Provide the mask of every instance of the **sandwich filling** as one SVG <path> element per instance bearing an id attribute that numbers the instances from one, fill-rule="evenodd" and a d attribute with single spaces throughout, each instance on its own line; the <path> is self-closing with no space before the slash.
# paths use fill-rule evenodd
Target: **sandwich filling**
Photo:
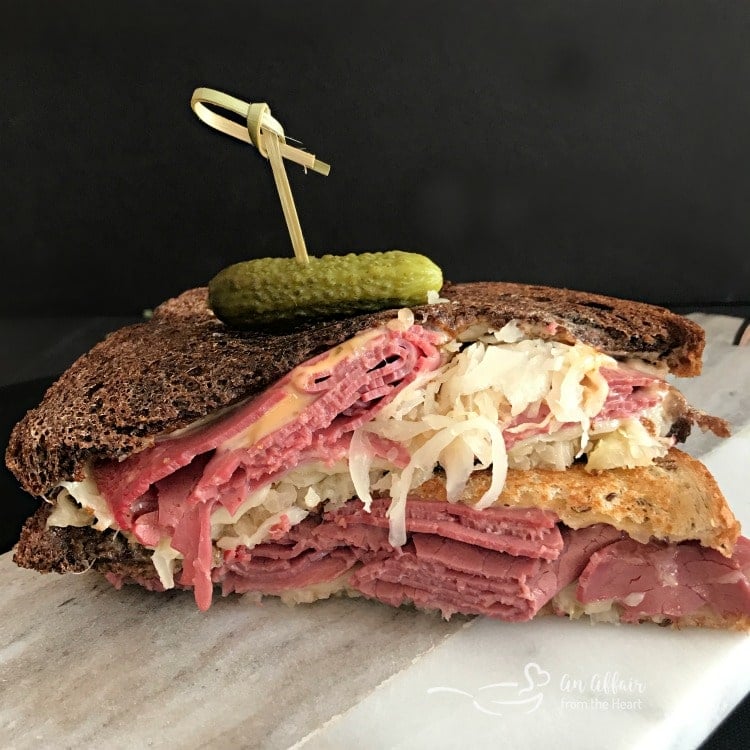
<path id="1" fill-rule="evenodd" d="M 220 586 L 224 595 L 235 593 L 279 596 L 288 602 L 312 601 L 336 594 L 361 595 L 395 606 L 407 604 L 441 612 L 446 619 L 455 613 L 478 614 L 513 622 L 530 620 L 543 610 L 576 618 L 587 614 L 592 620 L 634 622 L 650 620 L 663 624 L 686 617 L 703 618 L 750 615 L 750 540 L 740 537 L 730 559 L 695 542 L 640 544 L 609 524 L 596 524 L 576 530 L 559 523 L 555 513 L 534 508 L 489 508 L 481 511 L 464 505 L 410 499 L 406 505 L 407 544 L 395 549 L 388 540 L 387 500 L 374 500 L 368 512 L 360 501 L 352 500 L 336 510 L 313 514 L 283 533 L 249 550 L 245 545 L 227 551 L 212 572 L 212 581 Z M 106 577 L 117 587 L 132 581 L 158 591 L 163 588 L 158 578 L 134 579 L 110 572 Z"/>
<path id="2" fill-rule="evenodd" d="M 666 453 L 675 440 L 669 435 L 681 407 L 660 370 L 639 363 L 622 363 L 580 342 L 573 345 L 526 336 L 514 322 L 496 331 L 480 330 L 459 340 L 414 324 L 412 312 L 405 310 L 390 324 L 367 332 L 296 367 L 260 396 L 158 440 L 156 445 L 124 459 L 90 465 L 85 481 L 63 483 L 48 525 L 92 525 L 96 530 L 115 529 L 152 551 L 160 588 L 191 587 L 201 610 L 210 605 L 214 583 L 221 583 L 224 591 L 273 591 L 253 588 L 246 560 L 279 561 L 264 552 L 299 543 L 294 536 L 321 518 L 344 528 L 326 514 L 343 513 L 357 497 L 374 539 L 346 548 L 338 543 L 325 554 L 326 575 L 310 581 L 318 585 L 346 574 L 360 592 L 390 601 L 385 584 L 438 561 L 407 509 L 409 493 L 440 469 L 445 473 L 448 522 L 453 529 L 467 526 L 460 499 L 471 474 L 489 471 L 491 482 L 472 510 L 487 524 L 503 488 L 508 468 L 566 469 L 576 461 L 585 461 L 588 471 L 648 465 Z M 506 518 L 489 537 L 501 539 L 491 552 L 521 559 L 556 561 L 569 546 L 572 529 L 561 536 L 554 517 L 548 532 L 510 533 L 510 539 L 526 539 L 523 547 L 502 548 Z M 374 576 L 367 555 L 385 551 L 389 556 Z M 455 533 L 450 544 L 468 544 Z"/>

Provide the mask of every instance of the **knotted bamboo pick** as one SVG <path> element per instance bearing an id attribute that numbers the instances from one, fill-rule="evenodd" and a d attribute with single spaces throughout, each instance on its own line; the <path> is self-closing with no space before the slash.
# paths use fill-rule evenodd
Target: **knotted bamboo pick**
<path id="1" fill-rule="evenodd" d="M 301 264 L 309 261 L 305 243 L 283 161 L 285 158 L 325 176 L 330 173 L 330 165 L 316 159 L 314 155 L 287 144 L 282 126 L 270 113 L 270 107 L 265 103 L 248 103 L 217 90 L 201 87 L 194 91 L 191 100 L 191 108 L 204 123 L 217 130 L 256 147 L 262 155 L 269 160 L 296 258 Z M 241 116 L 247 121 L 245 126 L 210 109 L 207 105 L 228 111 Z"/>

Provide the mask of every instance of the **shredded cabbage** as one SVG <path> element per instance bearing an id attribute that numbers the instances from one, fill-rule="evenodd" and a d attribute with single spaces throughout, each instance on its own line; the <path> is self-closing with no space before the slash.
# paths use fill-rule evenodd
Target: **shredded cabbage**
<path id="1" fill-rule="evenodd" d="M 348 587 L 348 581 L 352 571 L 347 571 L 346 573 L 330 581 L 318 583 L 296 589 L 289 589 L 279 592 L 278 595 L 282 602 L 289 605 L 294 605 L 302 603 L 311 603 L 315 601 L 345 594 L 353 598 L 362 596 L 357 590 Z"/>
<path id="2" fill-rule="evenodd" d="M 508 450 L 508 461 L 511 468 L 527 470 L 539 467 L 561 471 L 569 467 L 573 462 L 581 444 L 581 432 L 580 428 L 571 430 L 565 429 L 558 433 L 534 437 L 517 443 Z"/>
<path id="3" fill-rule="evenodd" d="M 374 457 L 367 433 L 362 430 L 356 430 L 352 436 L 349 451 L 349 469 L 356 496 L 363 502 L 365 509 L 369 512 L 372 500 L 370 489 L 370 472 Z"/>
<path id="4" fill-rule="evenodd" d="M 159 542 L 152 555 L 152 562 L 158 574 L 160 581 L 165 589 L 170 589 L 174 587 L 174 577 L 175 561 L 182 558 L 182 554 L 171 547 L 171 537 L 164 537 Z"/>
<path id="5" fill-rule="evenodd" d="M 669 441 L 650 434 L 639 419 L 631 418 L 622 421 L 617 429 L 597 440 L 588 455 L 586 467 L 587 471 L 598 471 L 618 467 L 632 468 L 650 464 L 655 458 L 663 456 L 666 452 Z"/>
<path id="6" fill-rule="evenodd" d="M 477 504 L 478 509 L 487 507 L 498 497 L 504 484 L 507 470 L 507 461 L 503 437 L 498 425 L 480 415 L 461 422 L 453 422 L 440 428 L 419 448 L 412 454 L 410 462 L 395 479 L 391 488 L 392 501 L 387 514 L 390 521 L 389 542 L 394 546 L 401 546 L 406 542 L 405 505 L 409 490 L 431 476 L 442 454 L 452 443 L 464 433 L 474 430 L 487 436 L 489 440 L 489 452 L 482 450 L 480 456 L 471 449 L 471 467 L 475 466 L 475 457 L 479 462 L 477 469 L 492 467 L 492 478 L 490 486 Z M 455 477 L 451 477 L 451 486 L 456 489 Z M 459 496 L 453 496 L 452 503 L 457 500 Z M 469 479 L 464 467 L 462 473 Z M 415 476 L 419 477 L 415 483 Z"/>
<path id="7" fill-rule="evenodd" d="M 242 545 L 251 548 L 268 539 L 271 533 L 272 527 L 285 522 L 290 526 L 296 525 L 308 515 L 308 511 L 298 507 L 293 506 L 269 515 L 263 508 L 255 509 L 247 513 L 236 523 L 231 527 L 232 535 L 225 535 L 217 539 L 216 544 L 220 549 L 232 549 Z M 261 521 L 258 516 L 265 513 L 265 518 Z"/>

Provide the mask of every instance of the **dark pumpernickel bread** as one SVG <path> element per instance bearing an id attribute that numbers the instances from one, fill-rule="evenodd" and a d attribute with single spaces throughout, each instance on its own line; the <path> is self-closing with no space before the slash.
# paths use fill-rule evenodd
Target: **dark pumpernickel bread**
<path id="1" fill-rule="evenodd" d="M 14 550 L 14 562 L 20 566 L 36 570 L 40 572 L 77 573 L 92 569 L 102 573 L 109 572 L 130 577 L 154 578 L 157 574 L 152 562 L 152 551 L 129 541 L 124 535 L 111 530 L 100 532 L 90 527 L 47 527 L 46 523 L 53 506 L 43 502 L 41 506 L 25 523 L 19 541 Z"/>
<path id="2" fill-rule="evenodd" d="M 27 491 L 38 496 L 49 492 L 62 481 L 82 480 L 86 461 L 124 457 L 153 445 L 156 436 L 182 427 L 210 413 L 258 393 L 300 363 L 348 339 L 363 330 L 395 317 L 392 310 L 329 321 L 313 321 L 283 332 L 234 331 L 219 321 L 207 307 L 207 291 L 202 288 L 187 291 L 157 308 L 151 321 L 116 331 L 82 357 L 47 391 L 40 406 L 29 412 L 13 431 L 5 458 L 8 465 Z M 458 333 L 480 322 L 498 329 L 514 318 L 532 335 L 570 343 L 580 340 L 616 357 L 637 357 L 650 362 L 665 362 L 676 375 L 698 374 L 704 343 L 703 331 L 694 323 L 663 308 L 586 293 L 544 287 L 494 282 L 446 285 L 440 294 L 451 302 L 414 308 L 416 322 Z"/>

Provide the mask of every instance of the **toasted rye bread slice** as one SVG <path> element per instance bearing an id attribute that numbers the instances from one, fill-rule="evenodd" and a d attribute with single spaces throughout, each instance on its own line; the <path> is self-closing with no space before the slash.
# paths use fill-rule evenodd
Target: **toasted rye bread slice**
<path id="1" fill-rule="evenodd" d="M 676 449 L 671 449 L 667 456 L 648 466 L 630 469 L 618 468 L 595 473 L 586 472 L 584 465 L 576 464 L 564 471 L 538 469 L 519 471 L 509 470 L 503 491 L 495 504 L 513 507 L 536 507 L 555 512 L 563 523 L 574 529 L 605 523 L 625 532 L 635 540 L 645 543 L 652 539 L 674 542 L 693 540 L 731 556 L 735 541 L 740 533 L 740 527 L 715 480 L 701 462 Z M 489 470 L 472 473 L 461 501 L 469 504 L 475 504 L 489 487 L 491 479 Z M 410 493 L 414 499 L 446 501 L 444 478 L 437 475 Z"/>
<path id="2" fill-rule="evenodd" d="M 48 390 L 40 406 L 26 415 L 13 431 L 6 455 L 7 464 L 27 491 L 38 496 L 49 492 L 62 481 L 82 480 L 84 464 L 91 460 L 121 458 L 154 445 L 155 437 L 185 426 L 216 410 L 257 394 L 305 360 L 395 316 L 393 310 L 329 321 L 312 321 L 287 332 L 253 332 L 232 330 L 216 319 L 207 306 L 206 289 L 193 289 L 158 307 L 151 321 L 116 331 L 82 357 Z M 500 327 L 516 319 L 529 335 L 571 343 L 583 341 L 615 357 L 635 357 L 653 363 L 664 363 L 677 375 L 698 374 L 704 345 L 703 329 L 687 319 L 657 307 L 580 292 L 517 284 L 481 282 L 446 286 L 441 293 L 450 302 L 414 308 L 416 321 L 457 335 L 476 326 Z"/>
<path id="3" fill-rule="evenodd" d="M 47 527 L 47 520 L 54 506 L 44 502 L 24 524 L 19 541 L 14 548 L 14 561 L 17 565 L 43 573 L 79 573 L 92 569 L 102 573 L 110 572 L 128 577 L 159 578 L 151 559 L 152 551 L 135 542 L 130 542 L 125 535 L 111 530 L 100 532 L 90 527 Z"/>

